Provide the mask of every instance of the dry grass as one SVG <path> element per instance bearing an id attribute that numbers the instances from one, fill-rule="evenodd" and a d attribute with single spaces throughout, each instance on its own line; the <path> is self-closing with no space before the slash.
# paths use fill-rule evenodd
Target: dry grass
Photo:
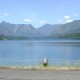
<path id="1" fill-rule="evenodd" d="M 80 71 L 80 66 L 61 66 L 63 67 L 55 66 L 46 66 L 48 67 L 40 66 L 25 66 L 27 67 L 21 66 L 12 66 L 4 67 L 6 66 L 1 66 L 0 69 L 5 69 L 3 68 L 8 69 L 18 69 L 31 70 L 51 70 L 49 71 L 57 70 L 75 70 Z"/>

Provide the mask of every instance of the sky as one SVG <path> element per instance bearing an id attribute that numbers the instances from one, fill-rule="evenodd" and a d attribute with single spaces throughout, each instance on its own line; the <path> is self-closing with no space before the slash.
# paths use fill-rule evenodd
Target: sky
<path id="1" fill-rule="evenodd" d="M 36 28 L 37 28 L 45 24 L 62 24 L 66 23 L 71 22 L 74 20 L 79 20 L 80 18 L 80 0 L 0 0 L 0 22 L 5 21 L 10 23 L 19 24 L 31 24 Z"/>

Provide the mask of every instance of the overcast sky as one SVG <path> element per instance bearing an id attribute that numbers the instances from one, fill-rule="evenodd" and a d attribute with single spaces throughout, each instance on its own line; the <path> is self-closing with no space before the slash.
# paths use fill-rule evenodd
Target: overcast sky
<path id="1" fill-rule="evenodd" d="M 61 24 L 65 23 L 70 22 L 74 20 L 79 20 L 80 18 L 80 0 L 0 0 L 0 22 L 2 21 L 6 21 L 11 23 L 24 24 L 31 24 L 35 27 L 39 27 L 45 24 L 54 24 L 63 23 Z"/>

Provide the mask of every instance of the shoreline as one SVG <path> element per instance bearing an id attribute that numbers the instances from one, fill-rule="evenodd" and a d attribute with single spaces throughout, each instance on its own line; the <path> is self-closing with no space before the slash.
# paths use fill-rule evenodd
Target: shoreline
<path id="1" fill-rule="evenodd" d="M 48 71 L 80 71 L 80 66 L 76 67 L 70 66 L 64 66 L 60 67 L 48 66 L 47 67 L 41 66 L 0 66 L 0 69 L 16 69 L 23 70 L 27 70 L 40 71 L 45 71 L 43 70 Z"/>

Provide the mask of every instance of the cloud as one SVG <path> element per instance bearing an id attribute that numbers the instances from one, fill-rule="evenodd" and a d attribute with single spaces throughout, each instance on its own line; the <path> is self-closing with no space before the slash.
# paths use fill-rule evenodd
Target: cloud
<path id="1" fill-rule="evenodd" d="M 8 13 L 3 13 L 3 16 L 10 16 L 10 14 Z"/>
<path id="2" fill-rule="evenodd" d="M 76 14 L 75 12 L 74 16 L 78 16 L 77 12 Z"/>
<path id="3" fill-rule="evenodd" d="M 40 20 L 36 18 L 31 19 L 29 18 L 25 18 L 24 21 L 30 23 L 32 22 L 37 23 L 44 24 L 48 22 L 45 20 Z"/>
<path id="4" fill-rule="evenodd" d="M 40 23 L 47 23 L 47 21 L 43 20 L 41 21 L 38 22 Z"/>
<path id="5" fill-rule="evenodd" d="M 64 16 L 65 22 L 68 23 L 73 21 L 70 16 Z"/>
<path id="6" fill-rule="evenodd" d="M 28 23 L 32 22 L 32 20 L 27 18 L 23 20 L 26 22 L 30 22 Z"/>
<path id="7" fill-rule="evenodd" d="M 60 20 L 57 21 L 60 23 L 64 22 L 60 19 Z"/>
<path id="8" fill-rule="evenodd" d="M 64 16 L 64 19 L 70 19 L 70 16 Z"/>
<path id="9" fill-rule="evenodd" d="M 72 22 L 74 20 L 69 19 L 65 21 L 67 22 L 66 23 Z"/>

